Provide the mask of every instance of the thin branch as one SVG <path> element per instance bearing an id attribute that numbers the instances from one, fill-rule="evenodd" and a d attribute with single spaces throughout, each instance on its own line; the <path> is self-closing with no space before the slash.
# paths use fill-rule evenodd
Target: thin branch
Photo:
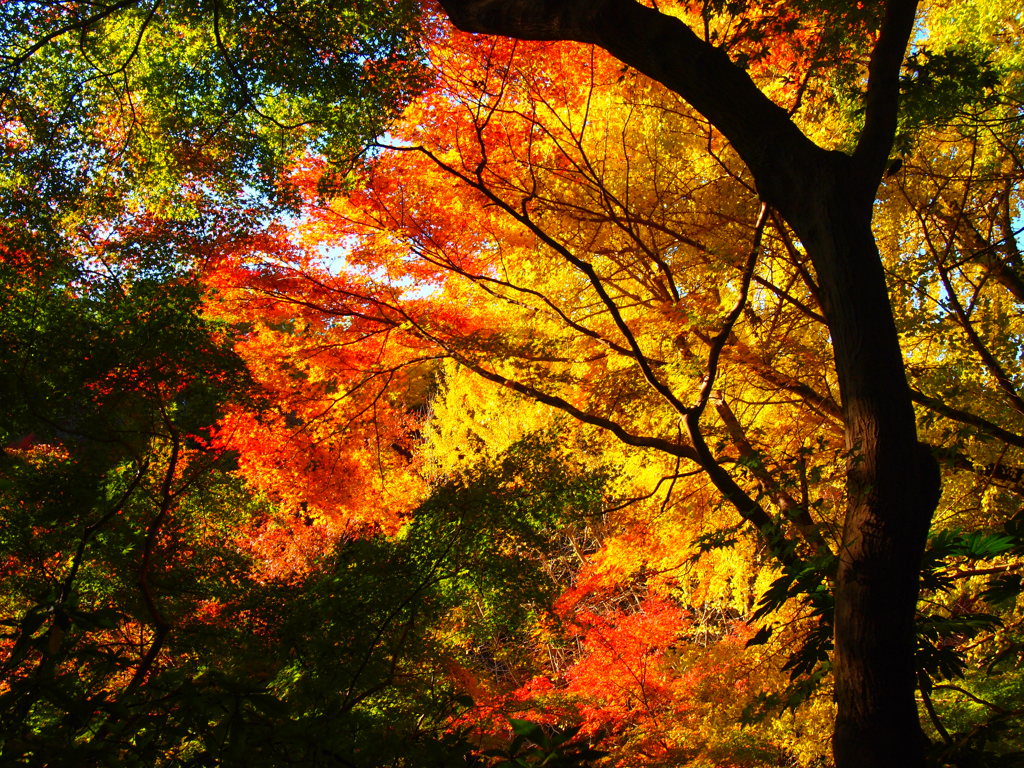
<path id="1" fill-rule="evenodd" d="M 930 694 L 931 682 L 923 672 L 919 674 L 919 683 L 918 688 L 921 694 L 923 703 L 931 721 L 945 743 L 948 745 L 952 744 L 952 739 L 944 726 L 935 709 Z"/>
<path id="2" fill-rule="evenodd" d="M 165 422 L 171 434 L 171 452 L 160 488 L 160 505 L 156 515 L 148 526 L 138 573 L 138 584 L 146 607 L 154 627 L 154 637 L 148 649 L 124 691 L 125 696 L 142 684 L 155 661 L 172 627 L 158 606 L 149 581 L 150 570 L 158 536 L 174 506 L 175 494 L 173 488 L 173 481 L 178 468 L 181 446 L 178 432 L 165 415 Z"/>
<path id="3" fill-rule="evenodd" d="M 713 398 L 715 408 L 733 442 L 737 447 L 745 465 L 754 476 L 763 490 L 794 525 L 801 535 L 811 546 L 816 554 L 831 553 L 817 526 L 810 516 L 807 506 L 798 502 L 777 482 L 761 459 L 761 455 L 748 440 L 742 426 L 723 397 L 719 394 Z"/>
<path id="4" fill-rule="evenodd" d="M 236 82 L 241 88 L 246 101 L 257 116 L 283 130 L 294 130 L 311 124 L 308 120 L 292 124 L 283 124 L 275 118 L 264 113 L 256 103 L 256 99 L 244 75 L 238 70 L 228 49 L 222 38 L 220 19 L 221 4 L 220 0 L 215 0 L 213 7 L 213 26 L 215 41 L 222 58 Z"/>
<path id="5" fill-rule="evenodd" d="M 976 427 L 981 431 L 1007 443 L 1024 449 L 1024 436 L 1007 430 L 982 417 L 954 407 L 936 398 L 927 395 L 916 389 L 910 388 L 911 396 L 913 401 L 940 414 L 945 417 L 958 422 Z"/>
<path id="6" fill-rule="evenodd" d="M 651 387 L 662 396 L 669 405 L 681 415 L 685 415 L 689 409 L 655 374 L 650 360 L 642 351 L 637 340 L 592 264 L 578 256 L 554 238 L 531 218 L 528 211 L 517 209 L 493 191 L 483 180 L 478 169 L 476 181 L 444 161 L 426 147 L 410 147 L 405 150 L 422 152 L 443 170 L 484 195 L 500 208 L 524 226 L 546 245 L 584 274 L 588 279 L 618 329 L 625 339 L 642 374 Z"/>
<path id="7" fill-rule="evenodd" d="M 83 558 L 86 547 L 94 534 L 115 516 L 123 511 L 129 499 L 134 493 L 143 479 L 148 468 L 148 460 L 143 460 L 140 464 L 134 477 L 115 504 L 101 517 L 89 525 L 84 529 L 67 575 L 63 581 L 57 603 L 58 606 L 63 605 L 69 596 Z"/>
<path id="8" fill-rule="evenodd" d="M 957 685 L 951 684 L 940 684 L 932 686 L 934 690 L 950 690 L 955 691 L 965 696 L 975 702 L 990 709 L 1000 715 L 1018 714 L 1021 710 L 1012 711 L 981 698 Z"/>
<path id="9" fill-rule="evenodd" d="M 800 252 L 787 229 L 785 223 L 777 213 L 773 213 L 772 218 L 773 226 L 779 235 L 788 254 L 792 265 L 797 271 L 817 305 L 821 307 L 820 289 L 810 272 L 803 263 L 805 258 Z M 828 323 L 822 314 L 807 306 L 804 312 L 824 324 Z"/>
<path id="10" fill-rule="evenodd" d="M 707 371 L 698 401 L 689 411 L 696 413 L 698 417 L 705 409 L 713 389 L 717 375 L 719 360 L 723 349 L 746 303 L 750 284 L 760 251 L 760 246 L 769 209 L 766 203 L 762 203 L 755 226 L 753 241 L 741 281 L 741 291 L 734 306 L 727 316 L 722 328 L 711 342 L 708 360 Z"/>
<path id="11" fill-rule="evenodd" d="M 82 54 L 96 70 L 98 74 L 89 80 L 102 78 L 109 79 L 115 75 L 125 76 L 132 61 L 137 56 L 146 33 L 160 7 L 162 0 L 154 0 L 136 35 L 132 48 L 129 52 L 120 66 L 110 70 L 105 70 L 100 62 L 92 60 L 85 48 L 85 41 L 87 28 L 83 27 L 80 33 Z M 126 93 L 131 92 L 126 79 Z"/>
<path id="12" fill-rule="evenodd" d="M 949 277 L 947 268 L 941 263 L 936 264 L 941 281 L 946 292 L 948 301 L 971 344 L 1008 399 L 1010 406 L 1019 413 L 1024 415 L 1024 400 L 1018 392 L 1012 380 L 989 349 L 974 327 L 957 295 Z"/>
<path id="13" fill-rule="evenodd" d="M 66 34 L 76 30 L 83 30 L 122 10 L 139 4 L 140 0 L 121 0 L 86 18 L 71 22 L 39 37 L 35 42 L 16 56 L 4 57 L 9 59 L 11 63 L 4 69 L 16 70 L 24 64 L 36 53 L 47 45 Z"/>

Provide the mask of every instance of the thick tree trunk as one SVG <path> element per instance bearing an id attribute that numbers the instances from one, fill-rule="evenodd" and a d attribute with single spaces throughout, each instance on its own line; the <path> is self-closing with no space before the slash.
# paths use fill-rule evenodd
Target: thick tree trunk
<path id="1" fill-rule="evenodd" d="M 914 20 L 916 0 L 887 0 L 870 66 L 865 125 L 853 156 L 820 150 L 799 131 L 783 110 L 769 100 L 725 53 L 699 39 L 684 23 L 631 0 L 440 0 L 456 25 L 465 30 L 528 39 L 565 39 L 597 44 L 680 95 L 727 137 L 751 171 L 763 200 L 778 210 L 795 231 L 813 261 L 831 334 L 842 397 L 849 453 L 848 496 L 836 595 L 835 680 L 838 709 L 833 748 L 838 768 L 921 768 L 925 745 L 915 701 L 914 624 L 920 563 L 930 520 L 938 500 L 940 481 L 937 466 L 929 451 L 917 441 L 914 414 L 880 256 L 871 231 L 872 200 L 895 132 L 900 68 Z"/>
<path id="2" fill-rule="evenodd" d="M 881 261 L 871 230 L 871 206 L 848 183 L 854 176 L 850 157 L 833 153 L 819 170 L 818 177 L 791 205 L 787 218 L 803 242 L 815 266 L 831 334 L 844 411 L 848 456 L 847 486 L 848 498 L 835 599 L 835 680 L 838 711 L 834 739 L 835 761 L 840 768 L 912 767 L 924 765 L 924 745 L 915 698 L 914 621 L 920 564 L 929 524 L 939 497 L 940 480 L 937 465 L 926 447 L 918 443 L 913 410 Z"/>

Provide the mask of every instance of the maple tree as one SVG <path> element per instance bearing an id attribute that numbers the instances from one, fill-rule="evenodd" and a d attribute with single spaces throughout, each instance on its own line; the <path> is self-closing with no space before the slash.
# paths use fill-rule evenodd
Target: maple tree
<path id="1" fill-rule="evenodd" d="M 261 3 L 124 0 L 85 3 L 55 2 L 6 2 L 0 21 L 0 70 L 5 214 L 36 228 L 46 227 L 44 209 L 32 203 L 34 197 L 51 201 L 69 212 L 117 215 L 119 206 L 152 209 L 178 219 L 195 218 L 204 201 L 225 208 L 269 206 L 278 211 L 291 203 L 290 191 L 280 184 L 280 169 L 297 155 L 313 149 L 343 166 L 358 157 L 365 140 L 378 134 L 391 116 L 417 88 L 421 78 L 415 39 L 415 17 L 406 3 L 325 2 L 316 4 L 288 2 Z"/>

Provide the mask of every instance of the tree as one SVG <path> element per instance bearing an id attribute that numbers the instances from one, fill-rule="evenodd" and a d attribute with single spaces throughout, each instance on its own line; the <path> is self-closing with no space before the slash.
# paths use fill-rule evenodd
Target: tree
<path id="1" fill-rule="evenodd" d="M 160 727 L 158 714 L 138 712 L 168 683 L 166 656 L 187 634 L 205 600 L 223 598 L 236 557 L 224 548 L 224 497 L 231 497 L 224 456 L 202 448 L 226 391 L 244 397 L 245 375 L 225 338 L 198 319 L 198 283 L 159 261 L 165 251 L 145 247 L 154 227 L 140 231 L 125 229 L 110 237 L 137 258 L 116 263 L 99 247 L 89 268 L 71 261 L 52 263 L 29 250 L 18 250 L 10 238 L 2 247 L 4 346 L 2 385 L 6 407 L 0 429 L 3 436 L 0 545 L 4 553 L 4 688 L 0 697 L 4 760 L 71 761 L 115 754 L 120 737 L 143 746 Z M 180 578 L 197 551 L 207 558 L 207 578 Z"/>
<path id="2" fill-rule="evenodd" d="M 231 329 L 202 316 L 201 265 L 241 236 L 234 222 L 205 214 L 189 221 L 142 216 L 104 222 L 102 240 L 64 232 L 70 252 L 53 259 L 48 243 L 9 229 L 0 243 L 0 391 L 5 407 L 0 420 L 0 749 L 4 763 L 30 765 L 249 765 L 394 763 L 401 760 L 458 759 L 471 745 L 444 733 L 449 713 L 461 707 L 444 677 L 430 630 L 440 623 L 441 587 L 465 568 L 465 547 L 456 524 L 445 538 L 428 529 L 398 544 L 383 538 L 338 544 L 293 513 L 244 487 L 236 472 L 237 456 L 214 445 L 217 423 L 233 405 L 253 405 L 261 396 L 235 350 Z M 317 546 L 314 566 L 300 560 Z"/>
<path id="3" fill-rule="evenodd" d="M 510 74 L 508 45 L 478 43 L 479 68 L 460 71 L 457 52 L 440 66 L 451 79 L 414 115 L 350 207 L 341 207 L 331 225 L 360 244 L 345 257 L 353 267 L 337 283 L 308 268 L 282 272 L 274 289 L 255 287 L 327 328 L 343 322 L 345 334 L 378 334 L 430 343 L 485 378 L 609 431 L 628 444 L 652 448 L 700 467 L 714 486 L 760 531 L 796 584 L 802 565 L 790 546 L 792 532 L 805 551 L 838 555 L 835 594 L 836 761 L 840 766 L 923 764 L 925 747 L 914 696 L 918 674 L 914 623 L 921 558 L 940 491 L 939 467 L 931 450 L 918 441 L 913 402 L 1016 446 L 1017 428 L 909 386 L 883 263 L 871 226 L 876 194 L 900 130 L 899 95 L 942 80 L 942 56 L 936 56 L 915 83 L 900 80 L 917 12 L 916 3 L 898 2 L 849 11 L 837 41 L 822 30 L 834 8 L 825 3 L 801 6 L 799 15 L 773 15 L 769 6 L 656 10 L 634 3 L 445 2 L 445 10 L 462 29 L 530 40 L 570 40 L 596 45 L 684 98 L 707 122 L 707 144 L 717 161 L 719 132 L 746 166 L 763 207 L 759 216 L 749 202 L 735 213 L 753 246 L 724 260 L 739 267 L 740 285 L 734 311 L 709 311 L 704 374 L 689 381 L 699 395 L 687 403 L 649 342 L 677 338 L 684 325 L 673 318 L 646 337 L 657 321 L 637 313 L 659 291 L 672 302 L 673 280 L 685 262 L 654 247 L 641 257 L 614 259 L 615 247 L 594 236 L 591 200 L 579 200 L 592 185 L 605 208 L 601 220 L 620 227 L 638 250 L 647 243 L 628 229 L 641 219 L 634 207 L 619 216 L 606 155 L 591 168 L 572 122 L 557 126 L 558 106 L 576 98 L 577 117 L 592 105 L 575 90 L 582 80 L 608 84 L 607 70 L 576 48 L 548 49 Z M 845 439 L 846 497 L 841 536 L 825 542 L 809 509 L 764 464 L 746 428 L 715 393 L 717 369 L 729 356 L 803 400 L 822 422 L 838 418 Z M 756 346 L 737 343 L 750 284 L 755 278 L 781 302 L 827 324 L 835 370 L 821 372 L 824 389 L 756 362 Z M 631 368 L 616 380 L 619 397 L 652 398 L 675 413 L 686 439 L 666 433 L 666 422 L 635 428 L 606 388 L 596 392 L 574 365 L 601 366 L 601 354 L 578 355 L 583 340 L 608 348 Z M 818 78 L 828 56 L 862 120 L 853 130 L 833 113 L 836 129 L 798 114 L 801 103 L 828 112 Z M 754 268 L 774 214 L 774 246 L 788 253 L 790 274 L 805 285 L 809 298 L 787 292 L 788 278 L 773 282 Z M 990 262 L 989 274 L 1010 286 L 1016 233 L 1011 212 L 999 235 L 969 247 L 975 253 L 1008 252 Z M 794 88 L 778 90 L 779 63 L 765 54 L 784 34 L 807 36 Z M 1015 378 L 975 331 L 969 310 L 949 298 L 971 345 L 1012 400 Z M 950 113 L 983 93 L 986 67 L 975 66 L 976 82 L 946 79 L 962 96 L 944 98 Z M 710 431 L 724 433 L 750 474 L 728 469 L 707 438 Z M 944 295 L 956 298 L 962 290 L 949 281 L 951 262 L 931 238 Z M 949 244 L 990 227 L 963 227 L 962 213 L 945 213 Z M 442 299 L 403 296 L 410 278 L 442 286 Z M 913 120 L 934 126 L 937 116 L 907 111 L 901 141 L 914 141 Z M 485 290 L 502 309 L 494 309 L 458 287 L 460 280 Z M 566 309 L 582 291 L 597 309 L 590 316 Z M 521 245 L 536 260 L 525 270 L 505 258 Z M 560 328 L 549 335 L 524 320 L 554 315 Z M 523 98 L 516 78 L 533 76 L 537 92 Z M 631 280 L 648 292 L 642 302 L 623 287 Z M 726 41 L 735 26 L 733 59 L 714 40 Z M 614 139 L 637 146 L 644 140 L 626 130 Z M 493 329 L 518 321 L 512 340 Z M 767 96 L 792 101 L 791 114 Z M 840 398 L 827 392 L 834 375 Z M 829 578 L 825 558 L 816 578 Z M 1017 210 L 1004 193 L 1004 210 Z"/>
<path id="4" fill-rule="evenodd" d="M 913 406 L 880 259 L 871 229 L 873 198 L 888 164 L 897 128 L 900 73 L 915 20 L 917 2 L 891 1 L 866 13 L 866 27 L 874 35 L 863 98 L 864 123 L 850 153 L 824 149 L 809 141 L 782 108 L 770 101 L 724 51 L 699 38 L 682 20 L 627 0 L 598 3 L 465 2 L 449 1 L 441 3 L 460 29 L 527 39 L 564 39 L 596 44 L 679 94 L 727 137 L 751 172 L 763 201 L 782 214 L 808 251 L 820 286 L 823 311 L 832 337 L 850 460 L 848 472 L 848 502 L 836 587 L 835 654 L 838 712 L 834 742 L 838 766 L 922 765 L 924 748 L 914 698 L 913 626 L 920 562 L 931 517 L 939 498 L 939 473 L 933 456 L 917 440 Z M 686 417 L 695 444 L 699 412 Z"/>

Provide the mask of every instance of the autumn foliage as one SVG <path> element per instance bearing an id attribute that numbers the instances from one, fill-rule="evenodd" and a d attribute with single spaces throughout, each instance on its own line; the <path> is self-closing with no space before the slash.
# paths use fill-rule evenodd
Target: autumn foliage
<path id="1" fill-rule="evenodd" d="M 3 759 L 28 765 L 719 766 L 827 765 L 831 759 L 834 594 L 847 500 L 846 471 L 859 460 L 844 431 L 844 411 L 818 278 L 800 237 L 760 196 L 751 173 L 719 130 L 676 95 L 594 46 L 461 34 L 428 8 L 420 22 L 428 78 L 408 56 L 365 66 L 397 115 L 357 161 L 342 165 L 324 116 L 264 149 L 275 175 L 248 189 L 212 141 L 146 180 L 146 157 L 122 178 L 99 169 L 134 139 L 126 112 L 109 113 L 110 132 L 83 163 L 75 199 L 33 209 L 18 186 L 38 158 L 13 166 L 4 190 L 20 217 L 0 229 L 2 390 L 8 412 L 0 426 L 0 574 Z M 921 434 L 941 464 L 945 488 L 925 554 L 917 626 L 918 701 L 935 760 L 954 765 L 1016 765 L 1024 684 L 1021 674 L 1022 434 L 1020 54 L 996 34 L 971 42 L 958 23 L 1020 25 L 994 4 L 980 1 L 923 6 L 917 50 L 904 72 L 899 162 L 881 189 L 873 214 Z M 878 21 L 873 4 L 673 2 L 662 8 L 723 49 L 816 141 L 837 148 L 863 117 L 851 106 Z M 0 125 L 6 149 L 31 154 L 45 145 L 20 104 Z M 304 108 L 268 86 L 240 107 L 281 125 Z M 227 36 L 227 47 L 250 56 L 251 40 Z"/>

